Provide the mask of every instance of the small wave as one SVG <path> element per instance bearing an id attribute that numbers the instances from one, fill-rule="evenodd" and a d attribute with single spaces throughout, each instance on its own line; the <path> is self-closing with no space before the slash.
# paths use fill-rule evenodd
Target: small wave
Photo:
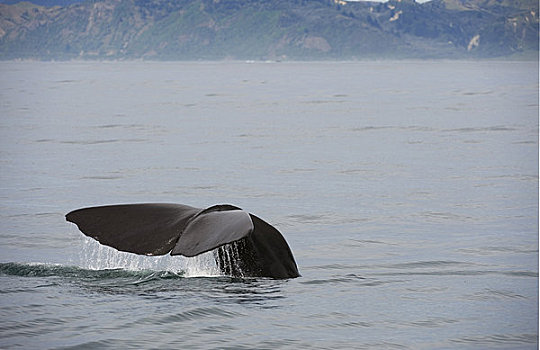
<path id="1" fill-rule="evenodd" d="M 344 284 L 354 284 L 360 287 L 372 287 L 379 286 L 384 284 L 400 282 L 396 280 L 381 280 L 369 277 L 363 277 L 356 274 L 347 274 L 345 275 L 336 275 L 330 276 L 326 278 L 316 279 L 312 279 L 299 282 L 305 285 L 324 285 L 331 284 L 329 285 Z"/>
<path id="2" fill-rule="evenodd" d="M 33 141 L 36 143 L 52 143 L 74 145 L 97 145 L 115 143 L 136 143 L 147 142 L 149 139 L 141 138 L 131 138 L 127 139 L 104 139 L 82 140 L 69 140 L 47 139 L 37 139 Z"/>
<path id="3" fill-rule="evenodd" d="M 305 101 L 302 103 L 309 104 L 325 104 L 338 103 L 342 103 L 346 101 L 342 100 L 324 100 L 318 99 L 320 100 L 311 100 Z"/>
<path id="4" fill-rule="evenodd" d="M 314 279 L 300 282 L 301 284 L 312 285 L 328 284 L 347 283 L 354 282 L 359 279 L 365 279 L 361 277 L 351 276 L 334 276 L 336 277 L 331 277 L 323 279 Z"/>
<path id="5" fill-rule="evenodd" d="M 461 95 L 468 96 L 485 95 L 489 95 L 494 93 L 494 91 L 492 90 L 487 90 L 483 91 L 463 91 L 462 90 Z"/>
<path id="6" fill-rule="evenodd" d="M 469 254 L 480 255 L 488 255 L 504 253 L 523 254 L 529 254 L 538 253 L 538 249 L 533 246 L 529 247 L 525 246 L 516 247 L 500 246 L 488 246 L 490 247 L 470 248 L 464 248 L 457 250 L 463 253 Z"/>
<path id="7" fill-rule="evenodd" d="M 314 214 L 297 214 L 285 216 L 287 217 L 289 223 L 292 222 L 306 224 L 329 225 L 334 225 L 354 223 L 364 222 L 367 220 L 364 218 L 359 218 L 342 215 L 339 215 L 331 213 L 316 213 Z"/>
<path id="8" fill-rule="evenodd" d="M 72 278 L 100 280 L 121 279 L 132 279 L 136 284 L 158 279 L 174 279 L 183 277 L 183 274 L 169 271 L 160 271 L 142 270 L 136 271 L 121 269 L 108 269 L 98 270 L 86 269 L 74 266 L 69 266 L 52 264 L 30 263 L 16 263 L 11 262 L 7 263 L 0 263 L 0 275 L 8 276 L 31 277 L 49 277 Z"/>
<path id="9" fill-rule="evenodd" d="M 473 344 L 477 346 L 497 346 L 513 344 L 538 344 L 538 334 L 493 334 L 495 335 L 465 337 L 457 339 L 451 341 L 458 344 Z"/>
<path id="10" fill-rule="evenodd" d="M 113 143 L 120 142 L 120 140 L 118 139 L 104 139 L 100 140 L 68 140 L 60 141 L 61 144 L 65 144 L 84 145 L 95 145 L 100 144 Z"/>
<path id="11" fill-rule="evenodd" d="M 242 314 L 224 309 L 219 307 L 199 307 L 173 314 L 166 315 L 157 319 L 153 319 L 151 323 L 154 324 L 167 324 L 181 322 L 185 322 L 209 318 L 211 319 L 222 318 L 234 318 L 242 315 Z"/>
<path id="12" fill-rule="evenodd" d="M 458 266 L 471 265 L 470 263 L 455 261 L 447 261 L 441 260 L 439 261 L 424 261 L 410 262 L 395 264 L 384 265 L 384 267 L 388 268 L 401 269 L 405 269 L 410 270 L 408 269 L 425 268 L 436 268 L 449 267 Z"/>
<path id="13" fill-rule="evenodd" d="M 66 80 L 60 80 L 56 81 L 56 83 L 63 84 L 77 83 L 82 82 L 82 80 L 78 80 L 68 79 Z"/>
<path id="14" fill-rule="evenodd" d="M 279 173 L 287 174 L 304 173 L 313 172 L 317 170 L 314 168 L 293 168 L 291 169 L 284 169 L 279 171 Z"/>
<path id="15" fill-rule="evenodd" d="M 473 300 L 490 300 L 513 299 L 527 299 L 527 297 L 523 295 L 515 293 L 511 291 L 507 290 L 499 290 L 487 288 L 482 291 L 475 293 L 467 298 Z"/>
<path id="16" fill-rule="evenodd" d="M 357 243 L 364 244 L 374 244 L 391 245 L 395 245 L 395 244 L 377 240 L 367 240 L 353 239 L 351 240 Z"/>
<path id="17" fill-rule="evenodd" d="M 75 267 L 71 267 L 60 265 L 53 265 L 33 263 L 25 264 L 17 263 L 0 263 L 0 275 L 7 275 L 25 277 L 39 277 L 62 276 L 71 276 L 78 275 L 78 271 L 83 269 Z"/>
<path id="18" fill-rule="evenodd" d="M 488 127 L 467 127 L 451 129 L 445 129 L 441 131 L 446 132 L 468 133 L 486 132 L 498 132 L 515 131 L 516 129 L 512 127 L 502 126 L 490 126 Z"/>
<path id="19" fill-rule="evenodd" d="M 538 278 L 538 273 L 533 271 L 507 271 L 485 270 L 458 270 L 442 271 L 436 270 L 434 271 L 419 271 L 397 272 L 388 272 L 376 273 L 373 275 L 382 276 L 471 276 L 494 275 L 500 275 L 512 277 L 529 277 Z"/>
<path id="20" fill-rule="evenodd" d="M 102 129 L 135 129 L 139 130 L 152 129 L 156 129 L 159 127 L 155 126 L 149 126 L 142 124 L 101 124 L 103 125 L 98 125 L 93 127 L 93 128 Z"/>
<path id="21" fill-rule="evenodd" d="M 473 221 L 474 219 L 473 217 L 464 215 L 461 215 L 449 212 L 442 212 L 426 211 L 418 214 L 417 215 L 424 219 L 432 221 Z"/>
<path id="22" fill-rule="evenodd" d="M 289 215 L 288 218 L 295 221 L 302 223 L 317 223 L 325 220 L 325 215 L 311 215 L 303 214 L 301 215 Z"/>
<path id="23" fill-rule="evenodd" d="M 311 269 L 324 270 L 346 270 L 357 269 L 361 267 L 357 265 L 344 264 L 341 264 L 335 263 L 337 264 L 331 264 L 321 265 L 311 266 Z"/>
<path id="24" fill-rule="evenodd" d="M 374 131 L 389 129 L 393 129 L 395 127 L 391 126 L 365 126 L 363 127 L 359 127 L 351 128 L 350 131 L 355 132 Z"/>
<path id="25" fill-rule="evenodd" d="M 444 327 L 450 324 L 454 324 L 460 322 L 458 321 L 459 320 L 440 317 L 431 317 L 431 318 L 420 320 L 410 322 L 407 324 L 416 327 L 424 327 L 429 328 Z"/>
<path id="26" fill-rule="evenodd" d="M 427 132 L 432 132 L 437 130 L 429 127 L 413 125 L 406 126 L 390 125 L 384 125 L 380 126 L 368 125 L 370 126 L 355 127 L 348 130 L 354 132 L 366 132 L 384 130 L 395 130 L 406 131 Z"/>
<path id="27" fill-rule="evenodd" d="M 108 176 L 84 176 L 80 178 L 83 180 L 115 180 L 125 178 L 122 176 L 117 176 L 112 175 Z"/>

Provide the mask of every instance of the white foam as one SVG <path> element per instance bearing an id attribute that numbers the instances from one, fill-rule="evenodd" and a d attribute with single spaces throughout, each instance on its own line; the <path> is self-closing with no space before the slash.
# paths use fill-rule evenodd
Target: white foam
<path id="1" fill-rule="evenodd" d="M 192 258 L 166 255 L 162 256 L 145 256 L 129 253 L 117 251 L 117 250 L 100 244 L 96 241 L 88 237 L 83 237 L 81 243 L 79 263 L 82 268 L 95 270 L 112 269 L 122 269 L 136 271 L 144 270 L 161 271 L 170 271 L 188 277 L 203 277 L 220 276 L 221 274 L 211 251 Z"/>

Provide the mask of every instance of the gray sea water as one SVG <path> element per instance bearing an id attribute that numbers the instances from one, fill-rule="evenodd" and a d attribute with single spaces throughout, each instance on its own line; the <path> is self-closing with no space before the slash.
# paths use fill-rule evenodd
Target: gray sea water
<path id="1" fill-rule="evenodd" d="M 273 63 L 269 62 L 108 62 L 0 62 L 0 346 L 6 349 L 538 349 L 538 62 L 430 62 L 384 61 L 372 62 Z M 178 257 L 144 257 L 118 252 L 87 239 L 63 217 L 68 211 L 85 206 L 139 202 L 171 202 L 203 207 L 225 202 L 239 206 L 270 222 L 283 233 L 295 255 L 302 277 L 290 280 L 242 279 L 219 275 L 210 253 L 193 259 Z"/>

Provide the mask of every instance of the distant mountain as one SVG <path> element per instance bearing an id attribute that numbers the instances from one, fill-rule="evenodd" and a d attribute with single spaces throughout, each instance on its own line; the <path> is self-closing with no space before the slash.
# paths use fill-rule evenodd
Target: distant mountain
<path id="1" fill-rule="evenodd" d="M 380 2 L 347 2 L 340 0 L 99 0 L 75 1 L 49 0 L 44 2 L 47 6 L 26 2 L 14 4 L 0 4 L 0 59 L 151 59 L 155 60 L 232 59 L 354 59 L 377 58 L 451 58 L 538 57 L 539 27 L 539 8 L 537 0 L 435 0 L 419 4 L 412 0 Z"/>
<path id="2" fill-rule="evenodd" d="M 27 2 L 37 5 L 42 6 L 51 7 L 55 6 L 59 6 L 63 7 L 82 2 L 83 0 L 28 0 Z M 0 4 L 16 4 L 21 2 L 21 0 L 0 0 Z"/>

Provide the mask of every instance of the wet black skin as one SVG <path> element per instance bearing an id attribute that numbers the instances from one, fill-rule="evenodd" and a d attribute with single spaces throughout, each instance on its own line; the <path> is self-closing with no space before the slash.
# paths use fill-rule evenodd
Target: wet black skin
<path id="1" fill-rule="evenodd" d="M 177 204 L 145 203 L 102 206 L 78 209 L 66 214 L 66 220 L 76 224 L 84 234 L 118 250 L 143 255 L 163 255 L 169 253 L 173 255 L 195 256 L 212 250 L 218 266 L 224 274 L 239 277 L 267 277 L 280 279 L 300 277 L 298 269 L 290 248 L 279 231 L 263 220 L 232 205 L 218 205 L 203 209 Z"/>

